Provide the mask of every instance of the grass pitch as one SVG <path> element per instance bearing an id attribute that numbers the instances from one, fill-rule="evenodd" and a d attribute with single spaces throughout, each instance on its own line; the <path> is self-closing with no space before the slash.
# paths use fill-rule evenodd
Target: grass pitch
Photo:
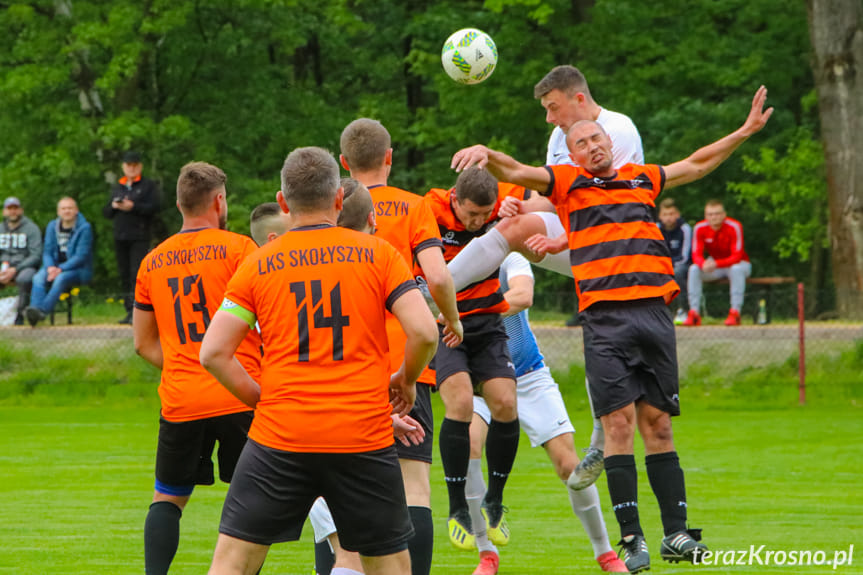
<path id="1" fill-rule="evenodd" d="M 143 523 L 152 493 L 158 414 L 155 392 L 144 398 L 100 396 L 89 406 L 45 406 L 43 402 L 0 406 L 0 434 L 4 447 L 0 452 L 0 573 L 33 574 L 53 573 L 123 574 L 143 572 Z M 859 439 L 863 436 L 863 413 L 859 407 L 841 405 L 771 408 L 769 403 L 712 408 L 709 402 L 698 399 L 698 405 L 684 404 L 684 416 L 675 420 L 676 442 L 686 474 L 691 526 L 704 528 L 705 541 L 712 549 L 743 550 L 764 545 L 767 550 L 825 551 L 827 559 L 859 542 L 859 517 L 863 504 Z M 564 488 L 556 478 L 542 449 L 531 449 L 525 437 L 505 497 L 513 539 L 502 551 L 501 574 L 566 573 L 599 573 L 584 532 L 570 510 Z M 198 487 L 182 518 L 180 547 L 171 571 L 176 574 L 206 573 L 212 556 L 225 486 Z M 642 452 L 638 450 L 640 511 L 652 558 L 652 573 L 692 572 L 733 573 L 828 573 L 834 566 L 713 566 L 668 565 L 659 559 L 659 543 L 662 535 L 658 510 L 644 473 Z M 476 556 L 451 548 L 445 532 L 447 501 L 440 464 L 432 468 L 436 547 L 433 573 L 442 575 L 469 574 L 475 566 Z M 311 526 L 306 525 L 301 542 L 273 546 L 262 573 L 312 574 Z M 578 394 L 584 389 L 574 385 L 572 404 L 579 445 L 585 444 L 590 423 Z M 619 539 L 603 475 L 598 484 L 612 543 Z M 851 566 L 838 566 L 837 573 L 863 573 L 863 549 L 857 549 Z M 442 408 L 435 396 L 438 423 Z"/>

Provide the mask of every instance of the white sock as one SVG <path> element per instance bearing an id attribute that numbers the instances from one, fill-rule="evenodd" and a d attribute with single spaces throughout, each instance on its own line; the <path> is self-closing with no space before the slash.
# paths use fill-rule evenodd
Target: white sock
<path id="1" fill-rule="evenodd" d="M 470 459 L 465 492 L 477 545 L 478 551 L 492 551 L 497 552 L 496 546 L 488 539 L 485 520 L 481 512 L 481 507 L 482 501 L 486 492 L 486 488 L 482 472 L 482 463 L 480 459 Z"/>
<path id="2" fill-rule="evenodd" d="M 448 268 L 453 278 L 455 290 L 459 291 L 473 283 L 485 279 L 498 269 L 510 251 L 510 247 L 507 241 L 497 229 L 493 228 L 479 238 L 472 239 L 467 246 L 448 264 Z"/>
<path id="3" fill-rule="evenodd" d="M 605 438 L 604 431 L 600 419 L 594 419 L 593 424 L 593 430 L 591 436 L 590 446 L 597 449 L 604 451 Z"/>
<path id="4" fill-rule="evenodd" d="M 581 522 L 591 542 L 596 557 L 612 550 L 601 510 L 597 487 L 593 484 L 584 489 L 576 491 L 567 488 L 572 509 Z"/>
<path id="5" fill-rule="evenodd" d="M 330 571 L 331 575 L 363 575 L 362 572 L 347 568 L 339 567 L 335 567 Z"/>

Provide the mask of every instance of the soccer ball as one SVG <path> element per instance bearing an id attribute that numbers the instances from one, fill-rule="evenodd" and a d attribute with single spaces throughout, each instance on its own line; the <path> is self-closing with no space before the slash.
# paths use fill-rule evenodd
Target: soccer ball
<path id="1" fill-rule="evenodd" d="M 446 41 L 443 46 L 441 55 L 443 67 L 447 74 L 457 82 L 465 84 L 474 84 L 484 81 L 493 73 L 498 59 L 498 52 L 495 44 L 491 37 L 480 30 L 471 28 L 465 28 L 454 33 Z"/>

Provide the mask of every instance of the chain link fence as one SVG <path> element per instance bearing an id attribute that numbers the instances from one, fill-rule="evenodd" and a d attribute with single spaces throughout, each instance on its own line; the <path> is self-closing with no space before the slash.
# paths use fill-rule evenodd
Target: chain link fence
<path id="1" fill-rule="evenodd" d="M 755 290 L 748 294 L 741 326 L 727 327 L 723 323 L 728 307 L 728 289 L 706 289 L 705 294 L 703 326 L 677 328 L 677 345 L 681 379 L 708 370 L 713 375 L 733 378 L 748 370 L 799 362 L 801 346 L 796 285 L 774 286 L 769 296 L 769 323 L 758 324 L 766 295 Z M 131 326 L 117 325 L 117 320 L 125 314 L 122 303 L 110 297 L 88 292 L 72 298 L 72 323 L 68 324 L 65 308 L 57 310 L 54 327 L 46 321 L 37 326 L 0 327 L 0 353 L 0 376 L 0 383 L 12 375 L 18 364 L 3 363 L 2 358 L 25 351 L 31 362 L 60 358 L 77 359 L 93 366 L 108 367 L 129 361 L 143 361 L 134 355 Z M 582 331 L 580 327 L 566 327 L 565 323 L 575 304 L 572 293 L 538 293 L 536 297 L 531 322 L 548 365 L 555 371 L 566 371 L 573 365 L 584 366 Z M 837 320 L 823 321 L 813 318 L 805 322 L 805 357 L 829 361 L 856 347 L 858 341 L 863 341 L 863 324 Z M 808 294 L 807 298 L 832 297 L 832 294 Z"/>

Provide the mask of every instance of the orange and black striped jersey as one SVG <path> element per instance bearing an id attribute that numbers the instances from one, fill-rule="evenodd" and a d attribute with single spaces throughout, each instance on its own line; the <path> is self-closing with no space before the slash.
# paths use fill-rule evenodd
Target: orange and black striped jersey
<path id="1" fill-rule="evenodd" d="M 223 297 L 229 280 L 245 258 L 258 248 L 249 237 L 213 228 L 183 230 L 165 240 L 145 257 L 138 271 L 134 304 L 138 309 L 155 313 L 163 356 L 163 366 L 159 391 L 163 417 L 167 420 L 177 422 L 206 418 L 249 410 L 199 364 L 200 343 L 205 332 Z M 260 339 L 257 332 L 251 331 L 235 354 L 253 378 L 258 378 L 260 367 Z"/>
<path id="2" fill-rule="evenodd" d="M 412 270 L 416 260 L 416 255 L 423 250 L 431 248 L 439 249 L 443 247 L 435 218 L 428 205 L 422 201 L 422 197 L 395 187 L 383 185 L 373 185 L 368 187 L 373 200 L 376 224 L 376 236 L 386 240 L 397 249 Z M 387 330 L 390 354 L 390 369 L 393 374 L 398 370 L 404 360 L 404 348 L 407 338 L 399 322 L 391 313 L 387 313 Z M 434 374 L 426 370 L 418 381 L 434 385 Z"/>
<path id="3" fill-rule="evenodd" d="M 468 231 L 453 211 L 451 202 L 455 200 L 455 190 L 432 189 L 424 197 L 435 216 L 438 225 L 444 248 L 444 258 L 448 262 L 454 258 L 473 238 L 481 236 L 493 227 L 498 218 L 498 211 L 504 198 L 510 196 L 525 200 L 530 196 L 530 191 L 521 186 L 507 183 L 499 183 L 498 198 L 491 215 L 483 226 L 476 231 Z M 502 313 L 510 308 L 503 296 L 498 278 L 498 269 L 490 275 L 484 279 L 469 285 L 457 293 L 457 304 L 461 317 L 479 313 Z"/>
<path id="4" fill-rule="evenodd" d="M 267 244 L 248 258 L 230 281 L 221 309 L 244 319 L 253 328 L 257 319 L 266 352 L 262 361 L 261 395 L 249 437 L 267 447 L 294 452 L 364 452 L 388 447 L 394 442 L 390 417 L 388 343 L 386 333 L 386 312 L 407 290 L 416 289 L 416 283 L 400 253 L 384 239 L 348 229 L 321 225 L 296 228 Z"/>
<path id="5" fill-rule="evenodd" d="M 556 207 L 568 236 L 571 261 L 580 311 L 601 301 L 623 301 L 657 297 L 672 298 L 680 291 L 675 281 L 669 252 L 653 215 L 654 201 L 664 186 L 665 174 L 662 166 L 627 164 L 618 169 L 614 176 L 609 178 L 596 177 L 580 167 L 565 165 L 545 166 L 552 179 L 546 192 Z"/>

